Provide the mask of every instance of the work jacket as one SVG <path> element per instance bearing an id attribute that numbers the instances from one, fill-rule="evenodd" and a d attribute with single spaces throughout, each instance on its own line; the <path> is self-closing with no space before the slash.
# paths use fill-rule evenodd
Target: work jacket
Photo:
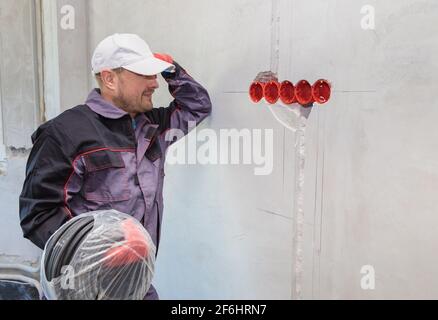
<path id="1" fill-rule="evenodd" d="M 84 105 L 80 105 L 70 109 L 40 126 L 32 136 L 33 146 L 26 167 L 26 176 L 19 202 L 20 220 L 24 236 L 42 249 L 50 236 L 64 223 L 76 215 L 94 210 L 113 209 L 129 214 L 141 221 L 158 249 L 160 238 L 160 229 L 163 213 L 163 190 L 164 168 L 166 149 L 182 135 L 170 135 L 174 139 L 169 139 L 169 129 L 179 129 L 179 133 L 187 134 L 193 123 L 198 124 L 211 113 L 211 102 L 207 91 L 186 72 L 179 64 L 175 63 L 176 69 L 175 73 L 162 73 L 169 86 L 169 91 L 174 99 L 167 108 L 155 108 L 132 119 L 129 114 L 103 99 L 98 88 L 92 91 Z"/>

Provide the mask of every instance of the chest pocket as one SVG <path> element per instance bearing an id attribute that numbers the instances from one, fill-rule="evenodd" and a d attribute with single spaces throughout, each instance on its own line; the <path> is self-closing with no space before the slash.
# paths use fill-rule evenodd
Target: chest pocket
<path id="1" fill-rule="evenodd" d="M 120 152 L 115 152 L 108 150 L 102 150 L 84 156 L 84 164 L 85 162 L 86 173 L 84 181 L 83 192 L 85 199 L 100 202 L 123 201 L 129 199 L 131 195 L 128 185 L 128 173 L 124 162 Z"/>

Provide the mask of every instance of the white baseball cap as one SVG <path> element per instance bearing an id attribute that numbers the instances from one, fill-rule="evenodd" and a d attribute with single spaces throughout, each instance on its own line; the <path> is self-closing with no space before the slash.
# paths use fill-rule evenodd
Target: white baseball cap
<path id="1" fill-rule="evenodd" d="M 94 52 L 91 63 L 93 73 L 95 74 L 99 73 L 103 70 L 114 69 L 122 67 L 137 74 L 146 75 L 155 75 L 164 71 L 173 72 L 176 66 L 157 58 L 155 58 L 147 43 L 136 34 L 118 34 L 116 33 L 102 40 L 97 46 Z"/>

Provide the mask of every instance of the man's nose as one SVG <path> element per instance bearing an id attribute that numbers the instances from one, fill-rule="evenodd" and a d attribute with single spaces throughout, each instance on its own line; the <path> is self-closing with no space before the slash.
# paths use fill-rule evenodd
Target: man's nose
<path id="1" fill-rule="evenodd" d="M 155 89 L 159 88 L 159 86 L 158 79 L 156 78 L 152 80 L 151 87 Z"/>

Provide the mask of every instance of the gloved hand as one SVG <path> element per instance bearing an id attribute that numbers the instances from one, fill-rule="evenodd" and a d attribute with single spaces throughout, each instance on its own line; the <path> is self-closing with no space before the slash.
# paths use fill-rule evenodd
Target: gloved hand
<path id="1" fill-rule="evenodd" d="M 167 62 L 173 64 L 173 59 L 170 55 L 162 53 L 154 53 L 154 57 Z"/>
<path id="2" fill-rule="evenodd" d="M 158 59 L 162 60 L 171 64 L 175 63 L 174 62 L 173 58 L 170 55 L 162 53 L 154 53 L 154 57 Z M 174 68 L 169 68 L 162 72 L 164 75 L 175 72 L 174 71 Z"/>

